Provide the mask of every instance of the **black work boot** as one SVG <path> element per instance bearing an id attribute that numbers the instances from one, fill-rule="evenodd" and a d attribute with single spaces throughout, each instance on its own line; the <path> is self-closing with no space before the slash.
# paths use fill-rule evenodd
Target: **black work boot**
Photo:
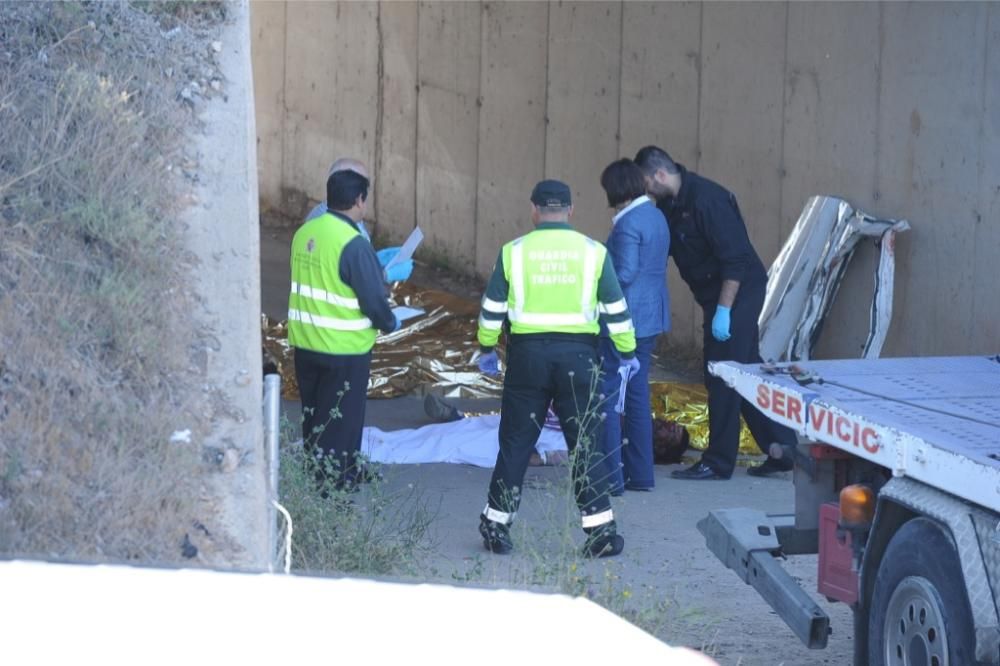
<path id="1" fill-rule="evenodd" d="M 595 528 L 584 529 L 588 536 L 583 548 L 583 556 L 588 557 L 609 557 L 619 555 L 624 549 L 624 539 L 621 535 L 617 534 L 615 521 L 603 525 Z"/>
<path id="2" fill-rule="evenodd" d="M 485 548 L 493 553 L 502 554 L 508 553 L 513 549 L 513 545 L 510 535 L 508 526 L 499 522 L 491 521 L 481 514 L 481 519 L 479 531 L 484 541 Z"/>

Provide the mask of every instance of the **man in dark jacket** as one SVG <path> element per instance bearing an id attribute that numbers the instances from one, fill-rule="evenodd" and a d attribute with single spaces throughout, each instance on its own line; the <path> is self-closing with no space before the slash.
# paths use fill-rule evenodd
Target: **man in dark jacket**
<path id="1" fill-rule="evenodd" d="M 759 363 L 758 318 L 763 305 L 767 276 L 764 266 L 751 244 L 734 195 L 718 184 L 687 170 L 657 146 L 646 146 L 639 151 L 634 160 L 644 172 L 647 191 L 667 217 L 671 235 L 670 252 L 682 278 L 689 286 L 704 315 L 704 355 L 709 414 L 709 443 L 699 462 L 687 469 L 672 472 L 674 478 L 696 480 L 729 479 L 733 473 L 738 452 L 741 413 L 760 448 L 766 452 L 771 443 L 793 444 L 797 441 L 793 431 L 770 420 L 720 379 L 707 373 L 707 362 L 729 360 L 745 363 Z M 747 471 L 752 475 L 763 476 L 790 469 L 789 462 L 769 457 L 763 464 Z"/>

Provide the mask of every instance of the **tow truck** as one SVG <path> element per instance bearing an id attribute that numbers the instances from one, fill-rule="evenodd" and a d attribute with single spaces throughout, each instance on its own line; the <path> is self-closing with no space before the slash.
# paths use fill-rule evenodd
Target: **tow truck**
<path id="1" fill-rule="evenodd" d="M 852 607 L 855 666 L 1000 664 L 1000 621 L 997 608 L 1000 585 L 1000 355 L 815 361 L 755 364 L 713 362 L 708 368 L 771 419 L 794 429 L 799 435 L 796 446 L 770 445 L 770 455 L 793 460 L 794 513 L 775 515 L 748 508 L 713 510 L 697 524 L 710 550 L 762 596 L 808 648 L 824 649 L 831 630 L 828 614 L 781 566 L 782 558 L 793 555 L 818 554 L 817 594 Z"/>

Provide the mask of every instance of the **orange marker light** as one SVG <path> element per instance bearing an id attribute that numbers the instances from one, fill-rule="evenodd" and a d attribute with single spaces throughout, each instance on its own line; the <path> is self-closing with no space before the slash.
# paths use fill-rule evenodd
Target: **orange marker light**
<path id="1" fill-rule="evenodd" d="M 875 495 L 869 487 L 862 485 L 856 484 L 843 487 L 840 492 L 840 512 L 842 523 L 849 525 L 871 524 L 875 510 Z"/>

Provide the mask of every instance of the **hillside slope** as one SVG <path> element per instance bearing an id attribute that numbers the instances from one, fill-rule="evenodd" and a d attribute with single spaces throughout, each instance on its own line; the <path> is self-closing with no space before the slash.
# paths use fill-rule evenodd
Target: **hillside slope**
<path id="1" fill-rule="evenodd" d="M 5 3 L 0 6 L 0 425 L 0 556 L 246 566 L 262 566 L 263 551 L 242 516 L 263 515 L 263 487 L 252 499 L 255 508 L 235 511 L 226 489 L 263 461 L 242 453 L 260 446 L 259 384 L 231 386 L 215 359 L 232 344 L 244 344 L 257 328 L 243 331 L 251 315 L 232 318 L 242 305 L 258 306 L 196 278 L 207 275 L 206 242 L 197 232 L 209 225 L 234 235 L 218 247 L 239 256 L 224 269 L 232 276 L 246 269 L 242 285 L 253 293 L 256 278 L 255 203 L 234 203 L 256 197 L 253 168 L 232 168 L 252 158 L 252 145 L 225 145 L 226 175 L 240 181 L 243 195 L 223 200 L 233 216 L 200 213 L 195 198 L 216 175 L 199 167 L 214 125 L 210 109 L 247 103 L 249 90 L 229 99 L 226 66 L 245 76 L 238 64 L 248 30 L 244 3 Z M 235 66 L 222 41 L 231 33 Z M 233 116 L 214 120 L 234 128 Z M 214 308 L 221 299 L 234 311 Z M 230 447 L 242 452 L 234 465 Z"/>

